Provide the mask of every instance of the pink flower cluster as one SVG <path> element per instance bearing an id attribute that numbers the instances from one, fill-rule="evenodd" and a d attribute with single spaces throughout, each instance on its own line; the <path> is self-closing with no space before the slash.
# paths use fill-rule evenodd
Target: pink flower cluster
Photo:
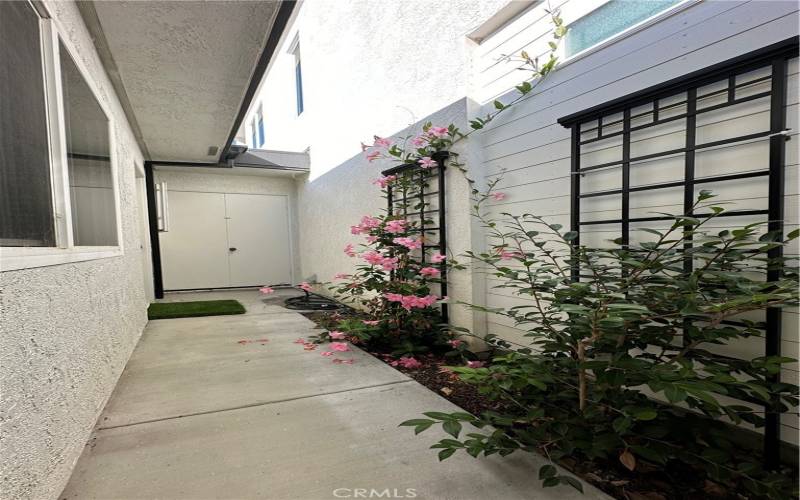
<path id="1" fill-rule="evenodd" d="M 389 184 L 397 179 L 397 175 L 388 175 L 390 176 L 385 176 L 374 180 L 372 183 L 376 185 L 380 186 L 380 188 L 385 189 Z"/>
<path id="2" fill-rule="evenodd" d="M 393 242 L 398 245 L 404 246 L 410 250 L 419 249 L 422 245 L 421 241 L 410 237 L 399 237 L 393 239 Z"/>
<path id="3" fill-rule="evenodd" d="M 419 160 L 419 165 L 424 169 L 428 169 L 436 167 L 438 163 L 430 157 L 424 157 Z"/>
<path id="4" fill-rule="evenodd" d="M 412 357 L 408 356 L 404 356 L 390 363 L 390 365 L 395 366 L 401 366 L 407 369 L 415 369 L 419 368 L 423 366 L 421 362 Z"/>
<path id="5" fill-rule="evenodd" d="M 384 148 L 388 148 L 392 145 L 392 141 L 386 138 L 382 138 L 378 136 L 374 136 L 374 142 L 372 146 L 373 150 L 369 152 L 366 156 L 367 160 L 371 162 L 383 156 L 381 149 Z M 362 150 L 366 152 L 370 147 L 362 143 Z"/>
<path id="6" fill-rule="evenodd" d="M 351 226 L 351 234 L 355 235 L 365 233 L 380 226 L 381 222 L 379 218 L 366 216 L 362 217 L 359 225 Z"/>
<path id="7" fill-rule="evenodd" d="M 491 197 L 496 201 L 502 201 L 506 199 L 507 198 L 507 194 L 503 192 L 496 192 L 491 194 Z"/>
<path id="8" fill-rule="evenodd" d="M 431 267 L 423 267 L 422 269 L 421 267 L 419 274 L 423 276 L 430 277 L 435 277 L 440 275 L 440 271 L 438 269 Z"/>
<path id="9" fill-rule="evenodd" d="M 335 331 L 330 331 L 328 332 L 331 339 L 340 340 L 344 339 L 345 337 L 345 333 L 340 331 L 336 331 L 334 330 Z"/>
<path id="10" fill-rule="evenodd" d="M 390 233 L 396 234 L 404 232 L 406 229 L 407 221 L 403 219 L 397 220 L 391 220 L 386 223 L 385 230 Z"/>
<path id="11" fill-rule="evenodd" d="M 432 138 L 441 138 L 446 137 L 449 133 L 448 127 L 436 127 L 432 126 L 427 130 L 427 134 Z"/>
<path id="12" fill-rule="evenodd" d="M 351 257 L 355 257 L 356 253 L 352 244 L 347 244 L 344 248 L 344 252 L 347 256 Z"/>
<path id="13" fill-rule="evenodd" d="M 400 303 L 403 308 L 409 311 L 413 308 L 423 308 L 430 307 L 438 301 L 438 298 L 434 295 L 430 295 L 423 297 L 412 295 L 405 295 L 394 293 L 386 293 L 382 295 L 387 301 Z"/>
<path id="14" fill-rule="evenodd" d="M 374 266 L 380 266 L 387 271 L 396 269 L 399 258 L 397 257 L 388 257 L 377 251 L 372 250 L 362 254 L 362 258 L 370 264 Z"/>

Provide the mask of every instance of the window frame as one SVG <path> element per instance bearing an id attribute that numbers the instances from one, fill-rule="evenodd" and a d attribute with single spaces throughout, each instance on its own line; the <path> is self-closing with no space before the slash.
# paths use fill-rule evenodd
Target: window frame
<path id="1" fill-rule="evenodd" d="M 122 228 L 118 161 L 116 148 L 115 121 L 107 103 L 99 97 L 101 93 L 97 83 L 89 76 L 90 72 L 80 57 L 76 57 L 78 51 L 67 35 L 68 31 L 58 21 L 51 18 L 31 4 L 27 4 L 39 18 L 40 38 L 44 81 L 46 118 L 48 139 L 50 147 L 50 171 L 51 207 L 54 223 L 55 247 L 22 247 L 0 246 L 0 271 L 9 271 L 124 256 L 124 246 Z M 61 79 L 60 52 L 63 47 L 73 62 L 108 120 L 109 155 L 114 203 L 117 244 L 112 246 L 75 246 L 72 223 L 71 200 L 67 154 L 64 98 Z"/>
<path id="2" fill-rule="evenodd" d="M 560 67 L 570 64 L 630 36 L 679 12 L 701 2 L 703 0 L 682 0 L 682 1 L 611 36 L 570 56 L 566 56 L 566 43 L 559 44 L 558 54 Z M 568 4 L 562 13 L 565 23 L 568 30 L 573 23 L 591 14 L 612 0 L 603 0 L 597 4 L 581 3 L 581 9 L 572 10 L 572 2 Z"/>
<path id="3" fill-rule="evenodd" d="M 293 70 L 295 87 L 296 109 L 296 116 L 300 117 L 305 110 L 304 103 L 301 56 L 300 48 L 299 33 L 296 33 L 286 52 L 293 57 Z"/>
<path id="4" fill-rule="evenodd" d="M 263 103 L 260 103 L 257 109 L 255 120 L 257 128 L 257 133 L 258 145 L 253 147 L 263 147 L 265 143 L 265 133 L 263 111 Z"/>

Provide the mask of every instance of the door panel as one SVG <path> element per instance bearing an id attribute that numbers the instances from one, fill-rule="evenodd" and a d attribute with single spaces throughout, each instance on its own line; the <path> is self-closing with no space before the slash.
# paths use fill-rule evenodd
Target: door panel
<path id="1" fill-rule="evenodd" d="M 228 250 L 226 232 L 225 207 L 225 195 L 218 193 L 211 193 L 168 191 L 168 200 L 170 223 L 169 232 L 160 232 L 160 241 L 162 252 L 163 281 L 165 290 L 224 287 L 229 286 Z"/>
<path id="2" fill-rule="evenodd" d="M 229 248 L 237 248 L 229 252 L 230 286 L 248 286 L 287 283 L 291 283 L 291 262 L 287 196 L 236 194 L 225 194 L 226 200 Z"/>

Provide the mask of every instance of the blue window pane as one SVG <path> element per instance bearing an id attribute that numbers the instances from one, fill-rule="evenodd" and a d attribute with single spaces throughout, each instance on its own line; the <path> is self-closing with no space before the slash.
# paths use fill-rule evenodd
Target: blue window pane
<path id="1" fill-rule="evenodd" d="M 263 116 L 259 115 L 258 125 L 259 145 L 263 146 L 265 139 Z"/>
<path id="2" fill-rule="evenodd" d="M 302 78 L 301 64 L 299 59 L 296 64 L 296 90 L 297 110 L 297 114 L 300 115 L 303 111 L 304 108 L 303 103 Z"/>
<path id="3" fill-rule="evenodd" d="M 603 41 L 646 19 L 651 17 L 682 1 L 683 0 L 610 0 L 609 2 L 571 24 L 567 33 L 565 43 L 566 56 L 568 57 L 582 51 Z"/>
<path id="4" fill-rule="evenodd" d="M 252 147 L 256 147 L 257 145 L 256 139 L 257 139 L 255 127 L 252 127 Z"/>

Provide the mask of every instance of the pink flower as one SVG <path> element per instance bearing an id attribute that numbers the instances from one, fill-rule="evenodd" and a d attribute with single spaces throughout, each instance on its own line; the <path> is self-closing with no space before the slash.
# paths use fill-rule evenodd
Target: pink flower
<path id="1" fill-rule="evenodd" d="M 491 197 L 496 201 L 501 201 L 507 198 L 507 194 L 503 192 L 496 192 L 491 194 Z"/>
<path id="2" fill-rule="evenodd" d="M 428 141 L 428 137 L 424 136 L 418 136 L 411 139 L 410 141 L 412 145 L 418 148 L 424 146 Z"/>
<path id="3" fill-rule="evenodd" d="M 379 252 L 372 250 L 367 252 L 362 253 L 361 257 L 365 260 L 371 265 L 381 265 L 385 257 Z"/>
<path id="4" fill-rule="evenodd" d="M 440 275 L 440 271 L 438 269 L 431 267 L 424 267 L 420 269 L 419 273 L 423 276 L 428 276 L 435 277 Z"/>
<path id="5" fill-rule="evenodd" d="M 412 357 L 405 356 L 390 363 L 393 366 L 401 366 L 408 369 L 415 369 L 419 368 L 423 366 L 419 361 Z"/>
<path id="6" fill-rule="evenodd" d="M 447 342 L 454 348 L 456 348 L 463 343 L 463 341 L 458 339 L 454 339 Z"/>
<path id="7" fill-rule="evenodd" d="M 355 257 L 356 253 L 352 244 L 347 244 L 344 248 L 344 252 L 347 256 L 351 257 Z"/>
<path id="8" fill-rule="evenodd" d="M 440 263 L 446 259 L 446 256 L 440 253 L 435 253 L 430 256 L 430 259 L 432 263 Z"/>
<path id="9" fill-rule="evenodd" d="M 385 228 L 387 232 L 395 234 L 405 232 L 406 228 L 407 221 L 402 219 L 398 220 L 392 220 L 387 222 Z"/>
<path id="10" fill-rule="evenodd" d="M 331 351 L 325 351 L 320 353 L 322 354 L 321 355 L 326 357 L 333 356 L 335 353 Z"/>
<path id="11" fill-rule="evenodd" d="M 420 166 L 425 169 L 432 168 L 436 167 L 438 164 L 436 161 L 431 158 L 426 156 L 426 157 L 421 158 L 419 161 Z"/>
<path id="12" fill-rule="evenodd" d="M 293 341 L 293 343 L 298 344 L 305 344 L 306 342 L 304 338 L 298 338 L 297 340 Z"/>
<path id="13" fill-rule="evenodd" d="M 372 182 L 374 185 L 378 185 L 383 189 L 385 189 L 389 184 L 397 179 L 397 176 L 393 175 L 389 175 L 389 176 L 382 177 L 378 179 L 376 179 Z"/>
<path id="14" fill-rule="evenodd" d="M 329 335 L 332 339 L 340 340 L 345 338 L 345 333 L 340 331 L 331 331 L 330 330 Z"/>
<path id="15" fill-rule="evenodd" d="M 381 223 L 380 219 L 373 217 L 368 216 L 364 215 L 366 216 L 362 216 L 360 226 L 364 229 L 373 229 L 379 227 Z"/>
<path id="16" fill-rule="evenodd" d="M 272 288 L 267 286 L 259 289 L 259 290 L 261 293 L 266 295 L 274 293 L 275 290 Z"/>
<path id="17" fill-rule="evenodd" d="M 307 282 L 303 282 L 298 285 L 298 287 L 301 289 L 307 292 L 313 291 L 311 290 L 313 289 L 312 286 Z"/>
<path id="18" fill-rule="evenodd" d="M 351 234 L 356 235 L 360 234 L 364 232 L 365 232 L 363 227 L 359 225 L 355 225 L 350 227 L 350 230 Z"/>
<path id="19" fill-rule="evenodd" d="M 434 295 L 430 295 L 422 297 L 411 295 L 405 295 L 393 293 L 386 293 L 382 296 L 389 302 L 399 302 L 403 308 L 409 311 L 413 308 L 423 308 L 430 307 L 437 302 L 438 298 Z"/>
<path id="20" fill-rule="evenodd" d="M 379 263 L 384 270 L 389 271 L 397 269 L 398 265 L 399 258 L 397 257 L 389 258 L 391 257 L 386 257 Z"/>
<path id="21" fill-rule="evenodd" d="M 484 367 L 485 363 L 481 361 L 467 361 L 467 366 L 470 368 L 479 368 Z"/>
<path id="22" fill-rule="evenodd" d="M 351 277 L 351 275 L 343 273 L 339 273 L 335 275 L 333 279 L 347 279 Z"/>
<path id="23" fill-rule="evenodd" d="M 395 293 L 384 293 L 383 296 L 385 299 L 391 302 L 400 302 L 402 299 L 403 295 Z"/>
<path id="24" fill-rule="evenodd" d="M 382 138 L 378 136 L 374 136 L 374 140 L 373 147 L 378 148 L 391 146 L 392 142 L 390 139 Z"/>
<path id="25" fill-rule="evenodd" d="M 427 132 L 430 136 L 437 138 L 441 138 L 447 136 L 449 132 L 447 127 L 430 127 Z"/>
<path id="26" fill-rule="evenodd" d="M 375 326 L 379 324 L 381 322 L 377 320 L 362 320 L 362 322 L 364 325 L 371 326 Z"/>
<path id="27" fill-rule="evenodd" d="M 395 244 L 403 246 L 411 250 L 417 249 L 421 248 L 422 244 L 420 241 L 413 238 L 407 237 L 401 237 L 397 238 L 394 238 L 393 241 Z"/>
<path id="28" fill-rule="evenodd" d="M 379 151 L 374 151 L 366 155 L 367 160 L 371 162 L 372 162 L 381 157 L 381 152 Z"/>
<path id="29" fill-rule="evenodd" d="M 379 237 L 377 236 L 372 235 L 368 235 L 364 238 L 366 238 L 367 242 L 371 244 L 374 243 L 379 240 Z"/>
<path id="30" fill-rule="evenodd" d="M 521 252 L 517 251 L 512 251 L 502 250 L 500 253 L 500 258 L 503 260 L 510 260 L 513 258 L 522 257 L 522 256 Z"/>
<path id="31" fill-rule="evenodd" d="M 330 344 L 330 348 L 334 351 L 343 352 L 350 351 L 349 347 L 346 343 L 342 342 L 331 342 Z"/>

